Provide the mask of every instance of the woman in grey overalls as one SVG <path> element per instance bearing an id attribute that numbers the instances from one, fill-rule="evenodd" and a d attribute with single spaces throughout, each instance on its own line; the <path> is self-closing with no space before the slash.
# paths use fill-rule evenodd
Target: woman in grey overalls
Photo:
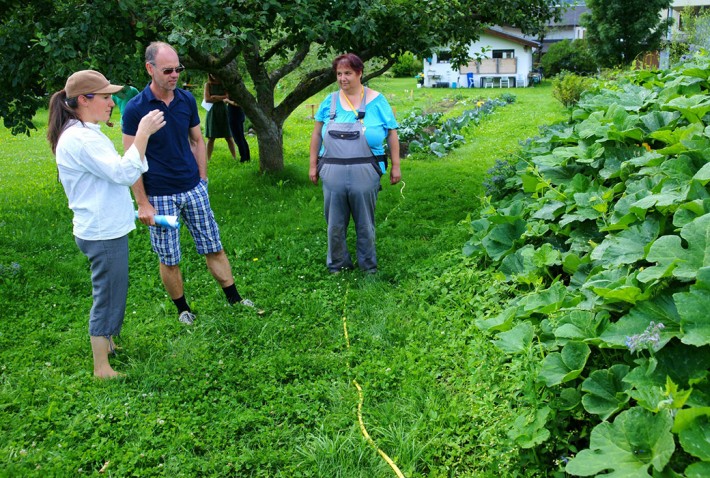
<path id="1" fill-rule="evenodd" d="M 375 242 L 375 207 L 380 185 L 380 176 L 386 172 L 387 166 L 384 144 L 386 139 L 391 157 L 390 184 L 397 184 L 401 179 L 397 123 L 392 110 L 385 97 L 377 92 L 364 87 L 361 82 L 364 64 L 356 55 L 350 53 L 337 57 L 332 63 L 340 89 L 322 102 L 315 116 L 316 122 L 311 140 L 309 177 L 315 185 L 321 177 L 323 185 L 325 218 L 327 223 L 328 237 L 327 268 L 333 273 L 354 267 L 346 242 L 348 225 L 351 215 L 355 224 L 357 240 L 356 249 L 358 267 L 368 273 L 377 273 L 377 260 Z"/>

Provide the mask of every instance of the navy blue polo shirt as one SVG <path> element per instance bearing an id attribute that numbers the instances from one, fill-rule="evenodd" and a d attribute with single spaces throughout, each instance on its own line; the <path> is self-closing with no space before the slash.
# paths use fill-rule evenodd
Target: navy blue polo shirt
<path id="1" fill-rule="evenodd" d="M 189 92 L 178 88 L 174 89 L 174 99 L 167 106 L 163 101 L 156 98 L 148 85 L 143 91 L 129 101 L 124 110 L 122 132 L 127 135 L 135 136 L 140 121 L 144 115 L 155 109 L 161 109 L 164 113 L 166 125 L 149 138 L 146 153 L 149 169 L 142 177 L 146 193 L 153 196 L 178 194 L 192 189 L 199 183 L 200 179 L 197 163 L 190 147 L 189 136 L 189 129 L 200 124 L 196 101 L 193 95 Z"/>

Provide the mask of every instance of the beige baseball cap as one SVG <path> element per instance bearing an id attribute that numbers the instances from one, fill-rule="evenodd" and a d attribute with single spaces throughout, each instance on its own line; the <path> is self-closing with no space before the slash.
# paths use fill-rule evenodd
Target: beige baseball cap
<path id="1" fill-rule="evenodd" d="M 102 74 L 97 71 L 91 70 L 83 70 L 74 73 L 68 78 L 64 88 L 66 93 L 67 98 L 74 98 L 80 95 L 95 94 L 112 94 L 121 90 L 124 86 L 113 85 Z"/>

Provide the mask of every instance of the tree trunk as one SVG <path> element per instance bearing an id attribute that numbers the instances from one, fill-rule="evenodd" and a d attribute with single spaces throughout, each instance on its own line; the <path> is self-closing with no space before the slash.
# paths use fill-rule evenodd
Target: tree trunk
<path id="1" fill-rule="evenodd" d="M 266 128 L 257 129 L 255 124 L 255 129 L 259 151 L 259 167 L 261 172 L 272 172 L 284 170 L 283 135 L 283 126 L 271 121 L 266 126 Z"/>

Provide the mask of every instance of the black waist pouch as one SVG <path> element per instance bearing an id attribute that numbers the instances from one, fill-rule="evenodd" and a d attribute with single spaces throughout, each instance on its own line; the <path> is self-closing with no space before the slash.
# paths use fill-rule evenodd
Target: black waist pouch
<path id="1" fill-rule="evenodd" d="M 329 130 L 328 133 L 332 138 L 343 140 L 356 140 L 360 138 L 360 131 L 347 131 Z"/>

